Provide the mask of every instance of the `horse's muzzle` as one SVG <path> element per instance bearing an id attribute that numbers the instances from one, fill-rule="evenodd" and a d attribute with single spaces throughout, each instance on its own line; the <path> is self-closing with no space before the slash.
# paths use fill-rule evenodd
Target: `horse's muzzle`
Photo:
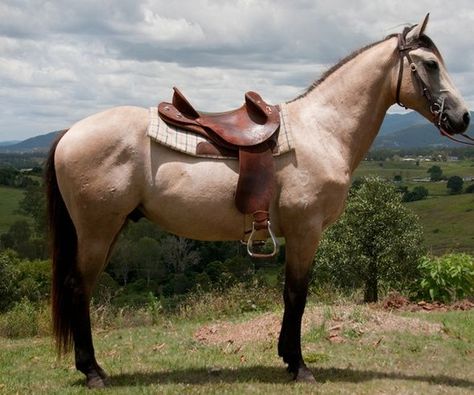
<path id="1" fill-rule="evenodd" d="M 460 115 L 454 114 L 448 109 L 441 115 L 440 125 L 447 133 L 451 135 L 464 133 L 467 129 L 470 123 L 470 113 L 466 111 Z"/>

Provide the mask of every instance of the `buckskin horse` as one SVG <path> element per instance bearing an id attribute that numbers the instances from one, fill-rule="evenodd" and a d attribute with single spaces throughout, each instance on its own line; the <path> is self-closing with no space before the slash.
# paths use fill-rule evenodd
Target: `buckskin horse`
<path id="1" fill-rule="evenodd" d="M 103 387 L 106 383 L 106 374 L 96 361 L 92 339 L 89 308 L 90 298 L 98 277 L 106 266 L 115 240 L 130 216 L 139 213 L 173 234 L 200 240 L 241 240 L 244 215 L 236 209 L 233 200 L 238 177 L 238 162 L 234 160 L 203 159 L 185 155 L 151 141 L 146 134 L 150 116 L 147 109 L 132 107 L 118 107 L 91 116 L 76 123 L 53 144 L 46 166 L 53 267 L 52 303 L 53 329 L 59 354 L 74 348 L 76 368 L 86 375 L 88 387 Z M 276 184 L 269 210 L 272 218 L 271 227 L 276 236 L 286 238 L 286 258 L 284 295 L 284 312 L 278 346 L 278 352 L 296 381 L 313 382 L 315 378 L 304 362 L 301 349 L 301 322 L 306 302 L 308 283 L 314 255 L 324 229 L 338 218 L 343 210 L 353 171 L 364 157 L 376 135 L 388 108 L 396 102 L 416 111 L 432 122 L 442 133 L 451 137 L 464 133 L 469 123 L 469 113 L 465 103 L 448 76 L 443 59 L 432 41 L 424 32 L 429 15 L 422 22 L 357 51 L 331 68 L 302 95 L 286 103 L 293 134 L 295 150 L 274 159 Z"/>

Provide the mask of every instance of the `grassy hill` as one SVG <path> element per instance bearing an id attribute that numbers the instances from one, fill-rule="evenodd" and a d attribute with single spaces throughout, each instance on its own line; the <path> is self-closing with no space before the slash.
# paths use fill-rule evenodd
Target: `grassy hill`
<path id="1" fill-rule="evenodd" d="M 58 132 L 59 131 L 55 131 L 46 134 L 33 137 L 27 139 L 23 141 L 13 144 L 9 144 L 5 146 L 0 146 L 0 152 L 33 152 L 38 151 L 43 152 L 47 152 Z"/>
<path id="2" fill-rule="evenodd" d="M 464 195 L 440 196 L 420 201 L 408 203 L 408 207 L 414 211 L 419 216 L 424 228 L 426 246 L 435 254 L 439 254 L 451 251 L 464 251 L 474 254 L 474 194 L 462 194 Z"/>
<path id="3" fill-rule="evenodd" d="M 0 186 L 0 234 L 6 232 L 12 223 L 18 220 L 23 219 L 27 218 L 14 212 L 18 209 L 18 203 L 23 197 L 24 190 L 13 188 L 8 187 Z"/>

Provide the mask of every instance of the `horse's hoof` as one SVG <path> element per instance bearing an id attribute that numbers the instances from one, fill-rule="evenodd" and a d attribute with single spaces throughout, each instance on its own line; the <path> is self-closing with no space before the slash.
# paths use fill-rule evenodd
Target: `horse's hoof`
<path id="1" fill-rule="evenodd" d="M 297 373 L 294 378 L 295 382 L 302 383 L 316 383 L 316 380 L 314 376 L 310 370 L 305 366 L 299 368 Z"/>
<path id="2" fill-rule="evenodd" d="M 105 388 L 106 386 L 106 379 L 99 376 L 99 375 L 95 375 L 92 377 L 88 377 L 86 383 L 88 388 L 92 389 Z"/>

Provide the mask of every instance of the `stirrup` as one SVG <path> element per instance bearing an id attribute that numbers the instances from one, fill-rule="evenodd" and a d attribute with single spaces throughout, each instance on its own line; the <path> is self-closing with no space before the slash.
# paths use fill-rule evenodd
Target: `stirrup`
<path id="1" fill-rule="evenodd" d="M 270 221 L 267 221 L 267 230 L 270 236 L 272 242 L 273 248 L 272 252 L 268 254 L 265 254 L 254 252 L 252 247 L 253 247 L 254 242 L 253 238 L 256 232 L 255 225 L 255 221 L 252 222 L 252 230 L 247 242 L 247 252 L 251 258 L 270 258 L 276 256 L 279 250 L 279 245 L 277 240 L 271 229 L 271 225 Z"/>

